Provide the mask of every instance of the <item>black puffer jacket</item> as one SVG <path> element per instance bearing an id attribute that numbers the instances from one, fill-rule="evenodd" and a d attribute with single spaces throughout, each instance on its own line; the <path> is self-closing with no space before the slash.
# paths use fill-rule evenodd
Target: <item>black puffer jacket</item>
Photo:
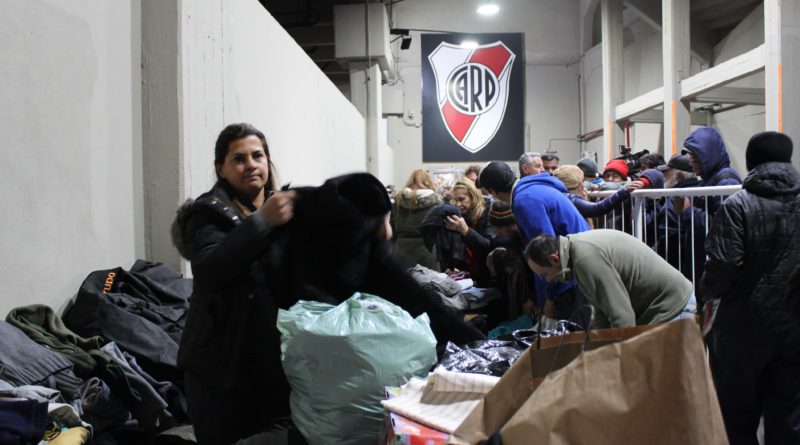
<path id="1" fill-rule="evenodd" d="M 276 328 L 277 304 L 269 293 L 263 268 L 259 262 L 267 250 L 269 233 L 273 230 L 259 211 L 244 218 L 235 211 L 232 203 L 235 193 L 226 183 L 218 183 L 208 192 L 181 207 L 173 224 L 173 242 L 184 257 L 190 261 L 194 278 L 194 286 L 184 331 L 178 353 L 178 365 L 210 386 L 222 389 L 231 389 L 255 386 L 264 388 L 273 400 L 274 416 L 287 415 L 288 391 L 279 358 L 264 352 L 279 349 L 279 335 Z"/>
<path id="2" fill-rule="evenodd" d="M 762 326 L 765 332 L 796 335 L 800 329 L 797 322 L 791 319 L 790 312 L 793 297 L 786 292 L 791 278 L 797 275 L 800 265 L 800 174 L 790 163 L 764 163 L 750 171 L 743 184 L 743 189 L 725 200 L 714 220 L 706 241 L 706 252 L 709 257 L 701 285 L 698 291 L 703 300 L 722 298 L 722 306 L 735 307 L 744 314 L 751 313 Z"/>

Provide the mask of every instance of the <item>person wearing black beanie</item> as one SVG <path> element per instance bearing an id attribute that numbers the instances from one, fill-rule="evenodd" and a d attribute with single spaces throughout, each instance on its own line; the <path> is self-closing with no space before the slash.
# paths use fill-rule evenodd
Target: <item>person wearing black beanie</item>
<path id="1" fill-rule="evenodd" d="M 791 164 L 792 142 L 787 136 L 774 132 L 763 132 L 752 137 L 747 145 L 746 160 L 749 171 L 740 191 L 727 198 L 714 218 L 705 245 L 708 258 L 701 281 L 697 287 L 698 296 L 708 303 L 708 309 L 703 311 L 711 328 L 707 338 L 710 364 L 729 441 L 732 445 L 756 443 L 756 431 L 762 415 L 767 443 L 800 443 L 800 356 L 800 324 L 793 317 L 793 306 L 798 298 L 788 289 L 794 289 L 800 272 L 800 233 L 797 229 L 800 212 L 800 172 Z"/>
<path id="2" fill-rule="evenodd" d="M 768 162 L 779 162 L 790 163 L 793 151 L 793 145 L 791 139 L 784 134 L 772 131 L 766 131 L 755 134 L 748 142 L 746 150 L 746 166 L 748 170 L 752 170 L 759 165 Z"/>

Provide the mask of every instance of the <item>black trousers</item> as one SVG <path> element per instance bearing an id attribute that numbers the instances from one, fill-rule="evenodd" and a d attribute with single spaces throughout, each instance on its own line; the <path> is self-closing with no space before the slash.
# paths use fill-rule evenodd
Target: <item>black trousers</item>
<path id="1" fill-rule="evenodd" d="M 270 394 L 256 382 L 244 382 L 252 385 L 230 390 L 221 390 L 210 386 L 192 374 L 186 372 L 185 377 L 186 397 L 190 415 L 193 422 L 198 445 L 229 445 L 238 441 L 263 432 L 271 427 L 279 416 L 289 414 L 275 412 L 275 406 L 286 406 L 285 398 L 277 402 L 275 394 Z"/>
<path id="2" fill-rule="evenodd" d="M 710 353 L 710 363 L 730 445 L 757 445 L 756 433 L 760 418 L 764 417 L 765 444 L 800 444 L 800 335 L 782 335 L 766 332 L 750 313 L 736 310 L 722 301 L 712 330 L 707 339 Z"/>

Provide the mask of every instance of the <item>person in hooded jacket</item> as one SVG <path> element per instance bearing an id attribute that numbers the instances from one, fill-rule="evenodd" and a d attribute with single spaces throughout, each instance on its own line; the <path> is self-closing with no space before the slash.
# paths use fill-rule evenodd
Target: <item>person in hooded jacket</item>
<path id="1" fill-rule="evenodd" d="M 711 127 L 701 127 L 690 134 L 684 142 L 684 149 L 682 153 L 688 155 L 694 174 L 701 178 L 700 187 L 738 185 L 742 184 L 741 178 L 736 170 L 730 166 L 730 160 L 725 143 L 717 130 Z M 690 207 L 695 213 L 695 219 L 700 218 L 704 224 L 706 212 L 710 221 L 716 213 L 722 201 L 721 197 L 708 199 L 708 209 L 704 199 L 697 197 L 691 205 L 688 198 L 684 198 L 684 203 L 676 202 L 676 211 L 683 214 L 684 220 L 688 220 Z"/>
<path id="2" fill-rule="evenodd" d="M 280 347 L 275 326 L 277 306 L 266 290 L 266 275 L 259 266 L 259 259 L 270 249 L 269 234 L 293 218 L 295 192 L 277 192 L 275 171 L 264 134 L 248 123 L 228 125 L 219 135 L 215 145 L 215 170 L 218 180 L 211 190 L 181 208 L 173 225 L 173 241 L 183 256 L 191 262 L 194 288 L 178 353 L 178 364 L 185 372 L 186 397 L 190 416 L 194 422 L 197 441 L 201 444 L 227 444 L 259 432 L 275 419 L 288 415 L 288 388 L 276 382 L 286 379 L 279 364 L 265 353 Z"/>
<path id="3" fill-rule="evenodd" d="M 694 174 L 701 178 L 700 187 L 740 185 L 742 182 L 738 173 L 730 165 L 730 160 L 722 137 L 716 129 L 709 127 L 701 127 L 690 134 L 684 142 L 683 154 L 687 154 Z M 722 196 L 713 196 L 707 198 L 697 197 L 693 200 L 687 197 L 675 198 L 671 200 L 671 209 L 676 215 L 680 215 L 680 226 L 686 230 L 686 234 L 683 238 L 682 251 L 690 252 L 694 251 L 694 278 L 701 277 L 704 271 L 706 253 L 704 249 L 707 229 L 712 222 L 723 200 Z M 692 230 L 694 234 L 694 244 L 692 244 Z"/>
<path id="4" fill-rule="evenodd" d="M 482 170 L 479 180 L 482 186 L 502 201 L 512 202 L 512 209 L 515 220 L 525 245 L 538 235 L 545 234 L 563 236 L 590 230 L 588 223 L 566 196 L 567 190 L 561 181 L 547 172 L 535 175 L 526 176 L 518 181 L 508 165 L 502 162 L 492 161 Z M 569 319 L 577 309 L 585 303 L 585 299 L 575 285 L 574 280 L 563 283 L 555 283 L 550 287 L 542 277 L 535 276 L 535 284 L 537 303 L 549 318 Z"/>
<path id="5" fill-rule="evenodd" d="M 404 187 L 396 196 L 396 202 L 392 209 L 391 220 L 396 244 L 398 251 L 405 255 L 412 264 L 408 263 L 410 268 L 418 264 L 433 270 L 439 270 L 435 254 L 426 248 L 420 229 L 421 223 L 431 208 L 441 204 L 441 200 L 434 190 L 433 182 L 428 172 L 422 169 L 418 169 L 413 171 L 406 182 Z"/>
<path id="6" fill-rule="evenodd" d="M 723 202 L 713 222 L 706 243 L 707 265 L 697 292 L 709 303 L 706 312 L 706 323 L 711 325 L 708 340 L 710 364 L 729 440 L 732 445 L 757 443 L 757 431 L 762 415 L 764 422 L 764 439 L 767 444 L 800 444 L 800 323 L 792 316 L 792 308 L 800 297 L 789 290 L 800 271 L 800 172 L 791 164 L 792 142 L 786 135 L 774 132 L 763 132 L 751 137 L 746 150 L 746 162 L 749 172 L 741 189 Z M 710 308 L 718 304 L 715 315 Z"/>

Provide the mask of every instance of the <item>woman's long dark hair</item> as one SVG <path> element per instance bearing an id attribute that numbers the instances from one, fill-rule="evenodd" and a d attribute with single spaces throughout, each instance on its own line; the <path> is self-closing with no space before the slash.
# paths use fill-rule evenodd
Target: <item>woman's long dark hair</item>
<path id="1" fill-rule="evenodd" d="M 262 132 L 249 123 L 235 123 L 227 126 L 220 132 L 215 145 L 215 158 L 214 162 L 216 167 L 215 171 L 217 175 L 217 179 L 221 180 L 217 169 L 224 164 L 225 158 L 232 142 L 250 136 L 256 136 L 260 140 L 268 160 L 269 179 L 265 187 L 265 195 L 278 189 L 276 172 L 265 136 Z"/>

